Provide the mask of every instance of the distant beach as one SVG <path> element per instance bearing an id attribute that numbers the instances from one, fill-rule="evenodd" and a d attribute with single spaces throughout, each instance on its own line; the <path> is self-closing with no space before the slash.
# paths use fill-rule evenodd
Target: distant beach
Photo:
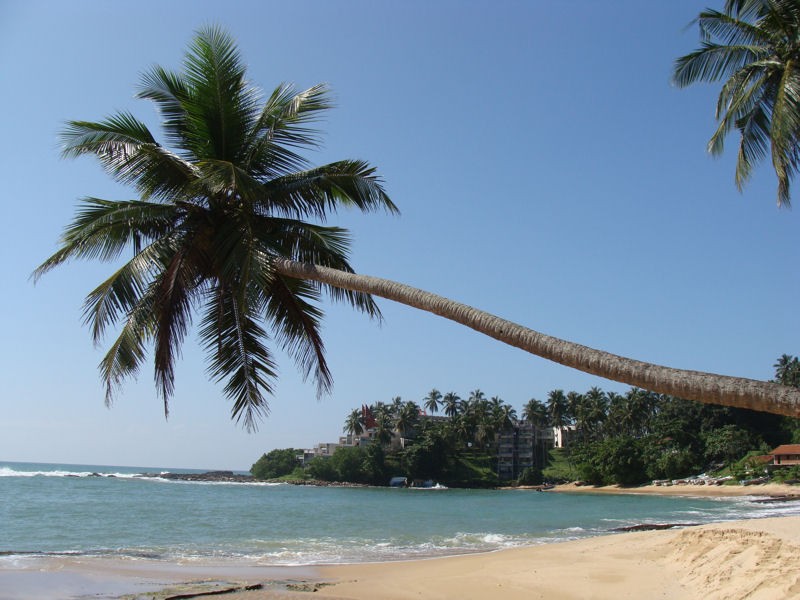
<path id="1" fill-rule="evenodd" d="M 649 495 L 691 497 L 715 497 L 719 498 L 757 496 L 790 500 L 795 497 L 800 501 L 800 486 L 794 485 L 769 483 L 750 486 L 736 485 L 696 485 L 692 484 L 652 485 L 632 486 L 628 487 L 615 485 L 609 486 L 597 486 L 577 485 L 573 483 L 559 485 L 548 491 L 560 493 L 644 494 Z"/>

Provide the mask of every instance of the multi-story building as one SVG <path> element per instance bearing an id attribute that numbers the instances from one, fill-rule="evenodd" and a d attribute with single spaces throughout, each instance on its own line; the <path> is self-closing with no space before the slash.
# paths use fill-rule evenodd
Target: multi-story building
<path id="1" fill-rule="evenodd" d="M 499 432 L 497 439 L 497 474 L 500 479 L 509 480 L 518 478 L 525 468 L 543 468 L 548 451 L 553 445 L 554 438 L 552 428 L 538 428 L 528 421 L 517 422 L 512 428 Z"/>

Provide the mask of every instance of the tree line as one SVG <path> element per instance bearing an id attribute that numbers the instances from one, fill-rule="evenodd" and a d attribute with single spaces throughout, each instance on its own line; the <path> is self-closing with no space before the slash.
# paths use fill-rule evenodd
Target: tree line
<path id="1" fill-rule="evenodd" d="M 551 392 L 548 401 L 552 414 L 556 414 L 563 424 L 575 425 L 575 435 L 564 452 L 576 475 L 587 482 L 594 484 L 638 484 L 651 480 L 680 478 L 705 471 L 724 470 L 735 477 L 744 477 L 748 472 L 764 473 L 756 463 L 746 461 L 748 455 L 764 455 L 780 444 L 800 442 L 800 419 L 738 408 L 709 405 L 665 395 L 634 389 L 622 395 L 593 388 L 584 394 Z M 800 387 L 800 359 L 784 353 L 775 364 L 775 381 L 787 386 Z"/>
<path id="2" fill-rule="evenodd" d="M 633 388 L 622 394 L 593 387 L 583 393 L 558 389 L 549 392 L 545 401 L 532 398 L 524 404 L 521 413 L 497 396 L 489 398 L 478 388 L 463 399 L 454 391 L 443 394 L 434 388 L 418 403 L 395 397 L 389 402 L 376 402 L 351 411 L 345 419 L 343 431 L 357 438 L 369 430 L 373 435 L 368 445 L 338 448 L 331 457 L 315 457 L 300 474 L 330 481 L 346 481 L 385 485 L 391 476 L 401 474 L 415 480 L 432 478 L 450 485 L 485 487 L 506 483 L 497 478 L 496 459 L 499 434 L 527 422 L 541 430 L 551 427 L 568 427 L 575 432 L 566 438 L 566 446 L 561 452 L 570 464 L 570 474 L 551 469 L 552 453 L 544 455 L 535 468 L 524 473 L 516 483 L 538 483 L 548 478 L 576 477 L 593 484 L 636 484 L 655 479 L 675 479 L 715 468 L 734 465 L 749 453 L 765 454 L 780 443 L 800 443 L 800 419 L 737 408 L 716 406 Z M 800 388 L 800 359 L 784 354 L 775 364 L 775 382 Z M 408 439 L 403 448 L 393 448 L 389 445 L 394 435 Z M 426 419 L 427 413 L 444 415 L 446 419 Z M 297 463 L 289 463 L 284 474 L 295 470 Z"/>

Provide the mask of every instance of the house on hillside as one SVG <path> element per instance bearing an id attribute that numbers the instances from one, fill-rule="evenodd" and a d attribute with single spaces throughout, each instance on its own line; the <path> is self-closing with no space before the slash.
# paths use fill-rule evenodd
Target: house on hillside
<path id="1" fill-rule="evenodd" d="M 787 444 L 776 447 L 771 453 L 772 458 L 771 465 L 774 466 L 791 466 L 800 465 L 800 444 Z"/>

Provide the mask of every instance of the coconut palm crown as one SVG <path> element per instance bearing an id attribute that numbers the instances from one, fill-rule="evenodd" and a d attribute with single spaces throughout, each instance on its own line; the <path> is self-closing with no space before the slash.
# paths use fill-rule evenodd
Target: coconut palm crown
<path id="1" fill-rule="evenodd" d="M 770 156 L 778 181 L 777 201 L 779 206 L 790 204 L 790 184 L 800 165 L 798 146 L 800 139 L 800 2 L 796 0 L 727 0 L 723 11 L 707 9 L 697 17 L 701 39 L 701 48 L 677 59 L 672 80 L 681 88 L 700 81 L 712 82 L 725 80 L 717 100 L 716 114 L 719 124 L 708 144 L 709 152 L 717 156 L 722 153 L 726 136 L 735 128 L 741 136 L 734 181 L 740 190 L 751 175 L 754 165 Z"/>
<path id="2" fill-rule="evenodd" d="M 137 97 L 154 101 L 163 120 L 165 146 L 132 113 L 120 112 L 98 122 L 69 121 L 62 135 L 64 157 L 94 155 L 112 178 L 137 190 L 137 199 L 116 201 L 85 197 L 62 237 L 60 248 L 34 272 L 34 279 L 72 258 L 114 260 L 132 249 L 132 257 L 87 296 L 83 313 L 97 344 L 111 324 L 121 331 L 99 365 L 108 404 L 124 379 L 137 374 L 151 345 L 157 386 L 166 412 L 174 389 L 174 364 L 195 313 L 199 318 L 198 334 L 207 353 L 209 375 L 225 383 L 224 392 L 233 403 L 232 416 L 252 431 L 259 417 L 269 413 L 266 395 L 271 394 L 277 371 L 273 351 L 267 345 L 268 336 L 294 359 L 304 375 L 313 377 L 321 394 L 332 385 L 319 326 L 323 314 L 317 303 L 323 291 L 373 317 L 381 316 L 370 295 L 280 275 L 272 266 L 275 257 L 328 266 L 339 271 L 353 272 L 348 260 L 349 237 L 345 229 L 323 225 L 329 214 L 344 206 L 370 211 L 398 212 L 369 163 L 349 159 L 313 168 L 297 151 L 318 146 L 319 133 L 309 126 L 331 107 L 327 87 L 321 84 L 300 92 L 285 83 L 265 97 L 247 82 L 245 67 L 231 37 L 215 26 L 199 31 L 187 51 L 182 72 L 172 72 L 157 66 L 142 75 Z"/>

